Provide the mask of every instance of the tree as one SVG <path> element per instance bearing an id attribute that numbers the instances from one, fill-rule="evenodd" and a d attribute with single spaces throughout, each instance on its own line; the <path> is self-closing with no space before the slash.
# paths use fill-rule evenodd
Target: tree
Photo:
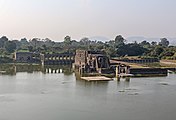
<path id="1" fill-rule="evenodd" d="M 37 49 L 37 44 L 39 39 L 38 38 L 34 38 L 30 41 L 32 45 L 35 50 Z"/>
<path id="2" fill-rule="evenodd" d="M 110 57 L 116 57 L 116 50 L 114 48 L 110 47 L 108 48 L 107 48 L 105 52 L 106 52 L 106 54 Z"/>
<path id="3" fill-rule="evenodd" d="M 80 42 L 81 44 L 85 45 L 89 45 L 90 43 L 90 42 L 89 38 L 85 37 L 81 39 Z"/>
<path id="4" fill-rule="evenodd" d="M 64 42 L 66 45 L 70 45 L 71 43 L 71 37 L 69 36 L 67 36 L 64 38 Z"/>
<path id="5" fill-rule="evenodd" d="M 5 46 L 5 44 L 8 40 L 9 39 L 5 36 L 2 36 L 0 39 L 0 48 L 4 48 Z"/>
<path id="6" fill-rule="evenodd" d="M 63 46 L 64 46 L 63 51 L 67 53 L 70 53 L 71 51 L 71 42 L 72 44 L 71 37 L 70 36 L 66 36 L 64 39 Z"/>
<path id="7" fill-rule="evenodd" d="M 161 38 L 161 40 L 160 38 L 161 42 L 159 42 L 159 45 L 166 47 L 170 46 L 169 45 L 169 40 L 168 42 L 167 38 Z"/>
<path id="8" fill-rule="evenodd" d="M 150 43 L 146 41 L 142 41 L 140 44 L 141 46 L 145 48 L 149 48 L 150 47 Z"/>
<path id="9" fill-rule="evenodd" d="M 47 52 L 47 48 L 45 44 L 43 45 L 42 46 L 45 52 L 46 50 Z"/>
<path id="10" fill-rule="evenodd" d="M 152 46 L 156 46 L 157 44 L 157 42 L 153 41 L 151 43 Z"/>
<path id="11" fill-rule="evenodd" d="M 28 44 L 28 42 L 26 38 L 23 38 L 20 40 L 21 44 L 25 44 L 24 45 Z"/>
<path id="12" fill-rule="evenodd" d="M 117 52 L 118 55 L 121 56 L 126 56 L 124 55 L 133 56 L 138 56 L 144 54 L 147 50 L 148 49 L 144 48 L 140 45 L 136 43 L 132 43 L 128 44 L 118 47 Z"/>
<path id="13" fill-rule="evenodd" d="M 10 53 L 13 53 L 15 51 L 16 47 L 16 46 L 15 42 L 11 41 L 7 41 L 9 42 L 6 42 L 5 47 L 6 51 Z"/>
<path id="14" fill-rule="evenodd" d="M 33 46 L 28 46 L 28 50 L 31 52 L 33 52 L 33 48 L 34 50 Z"/>
<path id="15" fill-rule="evenodd" d="M 118 47 L 120 45 L 124 45 L 125 41 L 125 40 L 121 35 L 117 35 L 119 36 L 116 36 L 115 41 L 115 43 Z"/>
<path id="16" fill-rule="evenodd" d="M 151 56 L 156 57 L 160 57 L 160 55 L 164 50 L 164 48 L 160 46 L 156 46 L 152 52 L 151 51 Z"/>

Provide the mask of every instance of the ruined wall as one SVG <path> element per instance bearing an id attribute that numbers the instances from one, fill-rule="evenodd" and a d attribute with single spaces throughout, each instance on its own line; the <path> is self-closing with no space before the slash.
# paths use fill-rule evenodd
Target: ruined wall
<path id="1" fill-rule="evenodd" d="M 15 54 L 15 61 L 17 62 L 24 63 L 28 63 L 33 62 L 33 54 L 29 52 L 18 52 L 16 53 Z"/>
<path id="2" fill-rule="evenodd" d="M 41 60 L 43 65 L 72 65 L 70 64 L 74 63 L 74 54 L 44 54 L 46 55 L 41 55 Z"/>
<path id="3" fill-rule="evenodd" d="M 151 59 L 113 59 L 113 60 L 125 62 L 132 63 L 140 63 L 138 64 L 146 63 L 150 63 L 159 62 L 159 59 L 153 58 L 149 58 Z"/>
<path id="4" fill-rule="evenodd" d="M 88 54 L 87 51 L 83 50 L 78 50 L 76 51 L 75 60 L 75 65 L 78 66 L 85 65 L 87 62 L 87 58 Z"/>
<path id="5" fill-rule="evenodd" d="M 150 75 L 157 75 L 155 76 L 160 75 L 168 76 L 167 75 L 167 69 L 159 68 L 130 68 L 130 74 L 139 75 L 145 75 L 143 76 L 147 75 L 145 76 Z"/>
<path id="6" fill-rule="evenodd" d="M 75 69 L 80 69 L 78 70 L 84 73 L 110 73 L 110 72 L 112 73 L 110 69 L 110 62 L 107 56 L 103 54 L 98 54 L 102 52 L 92 51 L 78 50 L 76 51 L 75 60 Z"/>

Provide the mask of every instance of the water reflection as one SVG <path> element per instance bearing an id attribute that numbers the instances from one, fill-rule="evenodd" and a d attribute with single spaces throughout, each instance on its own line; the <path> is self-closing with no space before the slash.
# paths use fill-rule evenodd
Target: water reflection
<path id="1" fill-rule="evenodd" d="M 33 73 L 34 72 L 42 72 L 44 74 L 54 74 L 63 73 L 65 75 L 71 75 L 73 73 L 72 68 L 71 66 L 60 66 L 62 65 L 55 66 L 57 65 L 53 66 L 49 66 L 35 65 L 23 65 L 7 64 L 2 64 L 4 65 L 0 65 L 0 74 L 3 75 L 16 75 L 16 73 L 21 72 Z"/>
<path id="2" fill-rule="evenodd" d="M 117 87 L 123 87 L 124 89 L 130 87 L 130 78 L 128 77 L 126 78 L 117 78 Z"/>
<path id="3" fill-rule="evenodd" d="M 73 72 L 72 67 L 69 65 L 64 66 L 58 65 L 59 66 L 55 65 L 50 65 L 46 66 L 43 66 L 42 68 L 42 72 L 46 74 L 52 73 L 50 74 L 57 73 L 64 73 L 66 75 L 71 75 Z"/>
<path id="4" fill-rule="evenodd" d="M 16 66 L 15 65 L 3 64 L 5 65 L 0 65 L 0 74 L 11 75 L 16 75 Z"/>
<path id="5" fill-rule="evenodd" d="M 128 77 L 124 78 L 118 77 L 116 79 L 119 83 L 123 78 L 126 82 L 130 82 L 130 79 L 132 78 Z"/>
<path id="6" fill-rule="evenodd" d="M 114 77 L 114 81 L 104 82 L 89 82 L 79 79 L 79 75 L 77 76 L 77 80 L 75 80 L 75 74 L 69 75 L 70 71 L 70 67 L 63 68 L 59 66 L 57 67 L 45 66 L 44 68 L 41 66 L 27 66 L 23 67 L 12 65 L 4 67 L 0 65 L 0 70 L 3 71 L 7 70 L 7 72 L 11 70 L 17 72 L 22 71 L 21 73 L 16 74 L 16 76 L 12 76 L 0 75 L 0 120 L 28 120 L 32 119 L 37 120 L 59 120 L 57 119 L 66 120 L 87 120 L 91 119 L 102 120 L 118 120 L 116 119 L 125 120 L 149 120 L 147 119 L 156 120 L 173 120 L 173 118 L 176 118 L 175 112 L 176 104 L 175 100 L 176 98 L 176 83 L 175 79 L 176 75 L 171 74 L 167 77 L 145 78 L 135 78 L 127 79 L 121 78 L 120 81 Z M 43 72 L 34 72 L 33 74 L 29 73 L 26 74 L 22 69 L 27 71 L 39 71 L 43 70 Z M 55 72 L 59 72 L 59 68 L 61 73 L 55 74 Z M 65 75 L 61 72 L 66 72 Z M 49 73 L 45 72 L 49 70 Z"/>

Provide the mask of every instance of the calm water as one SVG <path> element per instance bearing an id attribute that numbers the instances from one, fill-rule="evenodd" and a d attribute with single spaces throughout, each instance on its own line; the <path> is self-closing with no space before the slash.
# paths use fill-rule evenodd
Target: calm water
<path id="1" fill-rule="evenodd" d="M 63 68 L 59 68 L 59 70 L 52 71 L 52 69 L 46 69 L 39 66 L 35 67 L 23 66 L 24 67 L 8 66 L 8 71 L 5 67 L 0 66 L 2 74 L 5 70 L 9 74 L 0 75 L 0 120 L 172 120 L 176 119 L 176 74 L 171 74 L 167 77 L 139 78 L 131 78 L 130 81 L 123 79 L 119 82 L 115 80 L 108 82 L 87 82 L 80 80 L 76 80 L 75 74 L 70 71 L 69 67 Z"/>

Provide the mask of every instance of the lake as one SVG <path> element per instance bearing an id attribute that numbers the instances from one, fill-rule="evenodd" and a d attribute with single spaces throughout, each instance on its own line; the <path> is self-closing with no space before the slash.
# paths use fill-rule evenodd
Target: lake
<path id="1" fill-rule="evenodd" d="M 79 80 L 79 76 L 73 72 L 69 66 L 50 66 L 46 67 L 38 66 L 27 66 L 1 65 L 0 68 L 1 73 L 0 76 L 0 120 L 172 120 L 176 119 L 176 113 L 175 115 L 176 107 L 176 74 L 170 74 L 166 77 L 151 77 L 141 78 L 121 79 L 121 81 L 114 80 L 107 82 L 88 82 L 81 80 Z"/>

